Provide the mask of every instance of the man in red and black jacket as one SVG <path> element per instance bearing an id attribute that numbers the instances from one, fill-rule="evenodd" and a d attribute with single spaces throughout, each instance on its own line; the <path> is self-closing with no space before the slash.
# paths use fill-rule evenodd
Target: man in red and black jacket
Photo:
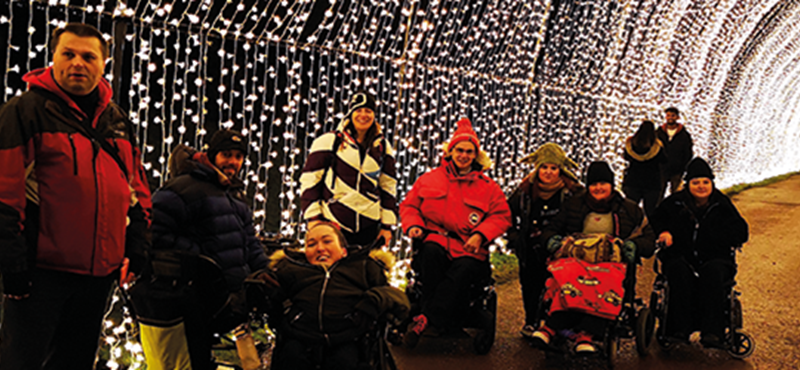
<path id="1" fill-rule="evenodd" d="M 122 109 L 111 102 L 111 85 L 102 77 L 109 48 L 101 33 L 90 25 L 70 24 L 54 32 L 52 37 L 53 65 L 24 75 L 30 91 L 8 101 L 0 110 L 0 196 L 0 267 L 4 288 L 4 316 L 0 333 L 0 369 L 93 368 L 103 316 L 109 291 L 121 272 L 128 278 L 127 269 L 137 272 L 145 260 L 143 252 L 147 244 L 148 215 L 151 203 L 131 125 Z"/>

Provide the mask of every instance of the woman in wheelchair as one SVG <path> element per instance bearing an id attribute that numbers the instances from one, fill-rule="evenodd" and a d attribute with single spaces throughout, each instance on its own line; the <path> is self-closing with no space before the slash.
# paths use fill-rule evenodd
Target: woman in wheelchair
<path id="1" fill-rule="evenodd" d="M 444 145 L 445 154 L 439 167 L 422 175 L 416 182 L 399 207 L 404 232 L 413 239 L 423 239 L 421 245 L 414 253 L 413 262 L 419 275 L 418 281 L 422 290 L 422 313 L 414 317 L 404 336 L 405 346 L 414 348 L 425 330 L 440 333 L 448 329 L 456 329 L 460 324 L 460 318 L 466 309 L 470 285 L 478 283 L 490 275 L 488 244 L 494 239 L 502 235 L 510 226 L 510 211 L 501 188 L 482 172 L 491 166 L 491 160 L 480 148 L 479 140 L 468 119 L 464 118 L 457 122 L 458 127 L 450 141 Z"/>
<path id="2" fill-rule="evenodd" d="M 563 149 L 555 143 L 546 143 L 531 154 L 522 159 L 520 163 L 534 164 L 534 171 L 526 176 L 508 199 L 513 224 L 507 235 L 509 246 L 517 255 L 519 262 L 519 277 L 525 314 L 525 321 L 521 333 L 523 337 L 531 338 L 538 325 L 538 315 L 539 301 L 548 276 L 546 268 L 548 255 L 545 244 L 546 240 L 541 240 L 541 233 L 559 211 L 562 203 L 576 194 L 584 190 L 573 173 L 578 165 L 567 157 Z"/>
<path id="3" fill-rule="evenodd" d="M 323 221 L 317 223 L 307 232 L 304 252 L 287 250 L 275 252 L 271 258 L 269 270 L 256 273 L 255 278 L 264 282 L 265 295 L 270 303 L 270 323 L 278 335 L 278 339 L 273 358 L 273 369 L 356 369 L 360 361 L 360 340 L 375 321 L 385 313 L 390 313 L 402 320 L 409 310 L 408 300 L 404 293 L 389 285 L 385 274 L 392 262 L 391 254 L 377 249 L 368 252 L 348 254 L 347 245 L 344 236 L 335 224 Z"/>
<path id="4" fill-rule="evenodd" d="M 725 336 L 727 295 L 730 291 L 730 284 L 736 275 L 735 248 L 748 240 L 748 225 L 728 197 L 715 188 L 713 171 L 702 158 L 695 158 L 688 164 L 685 179 L 687 187 L 662 201 L 653 217 L 652 224 L 660 243 L 666 246 L 657 253 L 669 285 L 668 305 L 665 334 L 675 342 L 688 342 L 690 336 L 698 326 L 701 333 L 701 343 L 706 347 L 722 348 Z"/>
<path id="5" fill-rule="evenodd" d="M 613 189 L 614 175 L 607 162 L 592 162 L 588 169 L 585 180 L 588 190 L 571 198 L 564 203 L 561 210 L 542 235 L 548 242 L 548 249 L 552 254 L 573 240 L 572 235 L 577 233 L 590 234 L 606 234 L 615 238 L 624 260 L 629 263 L 634 263 L 641 257 L 652 257 L 654 246 L 654 234 L 639 206 Z M 549 314 L 545 318 L 545 322 L 533 335 L 534 343 L 542 348 L 549 348 L 552 340 L 557 333 L 566 334 L 575 344 L 574 351 L 579 354 L 591 354 L 598 350 L 593 342 L 602 340 L 606 327 L 612 320 L 593 314 L 582 308 L 551 305 Z M 548 284 L 548 295 L 554 298 L 566 294 L 582 294 L 580 289 L 595 289 L 589 285 L 596 285 L 597 281 L 584 281 L 579 278 L 578 282 L 567 287 Z M 591 306 L 601 306 L 603 302 L 593 302 Z M 622 285 L 621 279 L 617 285 Z"/>

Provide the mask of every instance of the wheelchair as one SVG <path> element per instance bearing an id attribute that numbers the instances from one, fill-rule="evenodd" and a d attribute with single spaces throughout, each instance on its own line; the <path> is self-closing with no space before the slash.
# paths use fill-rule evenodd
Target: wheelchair
<path id="1" fill-rule="evenodd" d="M 244 281 L 244 287 L 247 305 L 250 310 L 251 322 L 263 327 L 274 335 L 270 343 L 256 343 L 256 348 L 265 367 L 272 364 L 283 348 L 286 339 L 279 329 L 278 317 L 282 308 L 280 303 L 270 302 L 263 289 L 264 281 L 249 278 Z M 356 340 L 358 349 L 358 359 L 357 370 L 398 370 L 395 361 L 389 348 L 387 340 L 396 324 L 396 320 L 388 313 L 367 324 L 365 333 Z M 380 238 L 369 246 L 352 246 L 348 248 L 349 253 L 369 254 L 371 250 L 383 244 L 383 238 Z M 286 239 L 281 239 L 279 244 L 288 249 L 296 249 L 301 246 L 297 241 Z M 321 347 L 311 350 L 312 356 L 320 356 L 313 361 L 317 363 L 317 369 L 321 365 L 322 355 Z"/>
<path id="2" fill-rule="evenodd" d="M 625 290 L 622 300 L 620 313 L 605 327 L 602 338 L 594 338 L 602 344 L 597 354 L 607 362 L 608 366 L 612 369 L 620 350 L 622 340 L 634 340 L 636 349 L 639 356 L 646 356 L 653 338 L 655 318 L 650 309 L 641 298 L 635 296 L 637 262 L 628 262 L 626 269 L 626 274 L 622 284 Z M 542 323 L 547 316 L 552 300 L 545 299 L 546 291 L 543 291 L 536 317 L 537 322 Z M 562 336 L 557 336 L 551 349 L 562 354 L 574 354 L 567 344 L 567 339 Z"/>
<path id="3" fill-rule="evenodd" d="M 743 330 L 743 321 L 742 306 L 739 297 L 742 293 L 735 289 L 736 281 L 732 279 L 726 283 L 726 289 L 730 289 L 727 298 L 731 304 L 726 306 L 725 315 L 726 319 L 725 336 L 723 340 L 724 348 L 733 358 L 742 359 L 750 356 L 755 350 L 756 344 L 754 338 Z M 651 313 L 655 320 L 647 323 L 651 328 L 655 327 L 657 321 L 658 328 L 648 330 L 654 330 L 656 340 L 662 349 L 668 351 L 675 345 L 666 335 L 667 315 L 669 308 L 668 300 L 670 287 L 666 276 L 662 273 L 659 259 L 657 257 L 654 261 L 654 270 L 656 275 L 649 305 Z M 734 255 L 740 247 L 736 247 L 730 252 Z"/>
<path id="4" fill-rule="evenodd" d="M 487 277 L 469 285 L 467 296 L 467 309 L 460 319 L 460 329 L 467 329 L 471 331 L 473 350 L 480 355 L 485 355 L 492 349 L 496 335 L 497 303 L 497 295 L 494 286 L 495 282 L 491 275 L 491 265 L 487 258 L 486 265 Z M 415 270 L 416 265 L 412 258 L 412 267 L 406 274 L 408 284 L 405 292 L 411 304 L 411 308 L 407 319 L 395 326 L 390 334 L 390 342 L 394 345 L 401 345 L 402 337 L 412 319 L 421 313 L 424 298 L 419 280 L 419 271 Z M 414 255 L 429 232 L 424 230 L 423 236 L 412 243 Z"/>

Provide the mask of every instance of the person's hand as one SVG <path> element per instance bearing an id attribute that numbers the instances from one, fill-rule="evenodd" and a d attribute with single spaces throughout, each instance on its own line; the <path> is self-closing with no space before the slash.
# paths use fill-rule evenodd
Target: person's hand
<path id="1" fill-rule="evenodd" d="M 418 239 L 422 236 L 423 232 L 422 228 L 416 226 L 409 229 L 408 234 L 408 236 L 414 239 Z"/>
<path id="2" fill-rule="evenodd" d="M 129 272 L 129 267 L 130 261 L 127 257 L 123 259 L 121 268 L 120 269 L 120 275 L 119 284 L 120 288 L 126 289 L 135 279 L 135 275 L 131 272 Z"/>
<path id="3" fill-rule="evenodd" d="M 262 271 L 256 274 L 254 278 L 263 282 L 265 287 L 273 289 L 280 288 L 280 285 L 276 278 L 273 277 L 272 274 L 262 270 Z"/>
<path id="4" fill-rule="evenodd" d="M 479 251 L 481 246 L 483 243 L 483 238 L 480 233 L 475 233 L 470 237 L 464 245 L 464 250 L 469 253 L 475 254 Z"/>
<path id="5" fill-rule="evenodd" d="M 636 244 L 632 241 L 628 240 L 623 243 L 621 250 L 623 255 L 625 259 L 628 263 L 632 263 L 636 262 Z"/>
<path id="6" fill-rule="evenodd" d="M 384 246 L 388 248 L 390 246 L 390 242 L 392 239 L 392 231 L 387 229 L 381 229 L 379 232 L 379 237 L 383 237 L 385 241 L 385 242 Z"/>
<path id="7" fill-rule="evenodd" d="M 657 238 L 657 243 L 662 243 L 666 247 L 670 247 L 673 243 L 673 238 L 671 234 L 667 231 L 660 233 L 658 240 Z"/>

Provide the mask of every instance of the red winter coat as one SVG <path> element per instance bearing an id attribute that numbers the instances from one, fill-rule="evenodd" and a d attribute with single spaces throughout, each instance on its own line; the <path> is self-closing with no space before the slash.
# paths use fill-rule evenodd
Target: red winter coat
<path id="1" fill-rule="evenodd" d="M 480 171 L 474 171 L 460 177 L 451 161 L 444 161 L 440 167 L 426 173 L 419 178 L 400 206 L 400 215 L 404 232 L 408 233 L 409 229 L 416 226 L 431 231 L 425 240 L 437 243 L 447 250 L 450 258 L 469 256 L 482 261 L 487 259 L 488 253 L 487 248 L 482 248 L 476 253 L 467 253 L 462 246 L 472 234 L 480 233 L 486 241 L 484 247 L 496 238 L 504 234 L 511 225 L 511 214 L 503 192 L 496 183 Z"/>
<path id="2" fill-rule="evenodd" d="M 40 268 L 94 276 L 107 276 L 120 266 L 132 235 L 125 230 L 146 221 L 144 211 L 151 209 L 150 192 L 146 184 L 132 128 L 123 110 L 111 102 L 112 92 L 109 83 L 103 78 L 97 88 L 99 95 L 97 112 L 84 113 L 54 81 L 49 67 L 27 73 L 23 78 L 29 85 L 29 91 L 8 101 L 0 111 L 0 240 L 0 272 L 16 273 L 32 270 L 31 262 Z M 127 175 L 113 157 L 94 142 L 80 123 L 93 116 L 92 126 L 117 152 L 126 169 Z M 26 170 L 32 163 L 35 176 L 35 186 L 26 201 Z M 37 207 L 41 215 L 25 222 L 32 206 Z M 133 207 L 134 194 L 138 201 Z"/>

